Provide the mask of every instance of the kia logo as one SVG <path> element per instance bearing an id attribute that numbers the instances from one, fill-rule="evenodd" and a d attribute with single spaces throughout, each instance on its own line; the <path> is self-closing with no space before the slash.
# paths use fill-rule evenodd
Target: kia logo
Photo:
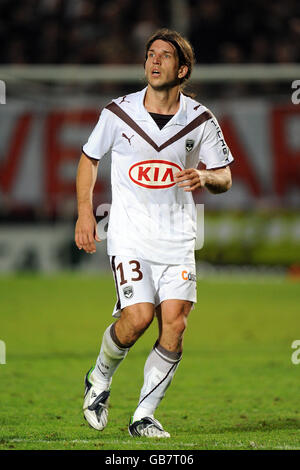
<path id="1" fill-rule="evenodd" d="M 146 188 L 155 189 L 163 188 L 167 188 L 171 187 L 176 184 L 174 180 L 174 173 L 182 170 L 179 165 L 172 162 L 161 160 L 149 160 L 135 163 L 129 170 L 129 177 L 134 183 Z"/>

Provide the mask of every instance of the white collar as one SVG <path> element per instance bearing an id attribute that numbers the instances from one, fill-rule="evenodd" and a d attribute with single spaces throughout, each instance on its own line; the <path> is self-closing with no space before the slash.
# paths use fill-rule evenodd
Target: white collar
<path id="1" fill-rule="evenodd" d="M 185 126 L 187 122 L 187 111 L 186 113 L 187 106 L 185 96 L 180 92 L 180 105 L 178 110 L 176 113 L 164 127 L 167 127 L 168 125 L 172 125 L 176 124 Z M 138 111 L 135 116 L 135 120 L 146 121 L 154 122 L 149 113 L 146 109 L 144 105 L 144 98 L 148 87 L 146 87 L 138 93 Z"/>

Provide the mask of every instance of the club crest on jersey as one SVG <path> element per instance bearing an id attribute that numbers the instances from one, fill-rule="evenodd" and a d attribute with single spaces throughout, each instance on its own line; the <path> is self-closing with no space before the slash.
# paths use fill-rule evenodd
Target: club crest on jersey
<path id="1" fill-rule="evenodd" d="M 192 150 L 194 146 L 194 140 L 191 139 L 187 139 L 185 143 L 185 145 L 187 152 L 193 151 Z"/>
<path id="2" fill-rule="evenodd" d="M 153 189 L 168 188 L 173 186 L 176 184 L 174 176 L 177 172 L 182 170 L 180 166 L 173 162 L 165 160 L 147 160 L 136 163 L 130 167 L 129 172 L 129 176 L 132 181 L 136 184 L 143 187 Z"/>
<path id="3" fill-rule="evenodd" d="M 131 286 L 127 286 L 123 288 L 123 292 L 125 297 L 128 299 L 132 298 L 134 293 L 133 291 L 133 287 Z"/>

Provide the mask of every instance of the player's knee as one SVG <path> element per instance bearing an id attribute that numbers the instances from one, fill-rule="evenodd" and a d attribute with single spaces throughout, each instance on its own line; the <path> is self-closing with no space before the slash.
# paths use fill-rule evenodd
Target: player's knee
<path id="1" fill-rule="evenodd" d="M 165 329 L 166 330 L 174 336 L 178 338 L 182 337 L 187 325 L 187 319 L 185 315 L 178 315 L 176 318 L 171 321 L 167 321 L 164 325 Z"/>
<path id="2" fill-rule="evenodd" d="M 140 313 L 135 315 L 132 319 L 132 323 L 133 329 L 136 335 L 139 335 L 143 333 L 148 327 L 151 323 L 153 319 L 153 314 L 145 313 L 140 312 Z"/>
<path id="3" fill-rule="evenodd" d="M 174 332 L 178 337 L 182 337 L 187 325 L 187 320 L 185 316 L 183 315 L 181 315 L 174 323 Z"/>
<path id="4" fill-rule="evenodd" d="M 139 305 L 135 305 L 134 308 L 127 308 L 123 315 L 123 320 L 126 324 L 128 329 L 132 337 L 132 341 L 135 341 L 148 327 L 151 323 L 153 319 L 154 315 L 154 310 L 143 307 Z"/>

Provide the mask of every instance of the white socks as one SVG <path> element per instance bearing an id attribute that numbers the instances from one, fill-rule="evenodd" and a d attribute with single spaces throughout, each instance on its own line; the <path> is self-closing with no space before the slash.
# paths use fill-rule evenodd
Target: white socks
<path id="1" fill-rule="evenodd" d="M 166 350 L 156 342 L 146 361 L 144 369 L 144 383 L 141 390 L 139 403 L 133 417 L 133 422 L 147 416 L 153 417 L 155 411 L 164 396 L 167 389 L 170 384 L 179 364 L 182 354 Z M 117 339 L 114 330 L 114 323 L 104 331 L 100 352 L 94 369 L 91 374 L 92 381 L 95 387 L 102 391 L 109 389 L 113 375 L 116 370 L 129 351 L 130 347 L 122 348 L 116 344 Z"/>
<path id="2" fill-rule="evenodd" d="M 164 396 L 167 389 L 170 384 L 181 359 L 181 353 L 171 352 L 165 349 L 157 342 L 147 358 L 144 369 L 144 383 L 141 391 L 139 403 L 133 418 L 133 422 L 147 416 L 153 417 L 155 410 Z"/>
<path id="3" fill-rule="evenodd" d="M 122 361 L 126 356 L 130 348 L 122 348 L 116 345 L 116 344 L 113 340 L 114 334 L 114 323 L 104 331 L 100 352 L 97 359 L 95 368 L 91 374 L 97 385 L 106 390 L 108 390 L 111 383 L 112 377 L 114 373 Z"/>

